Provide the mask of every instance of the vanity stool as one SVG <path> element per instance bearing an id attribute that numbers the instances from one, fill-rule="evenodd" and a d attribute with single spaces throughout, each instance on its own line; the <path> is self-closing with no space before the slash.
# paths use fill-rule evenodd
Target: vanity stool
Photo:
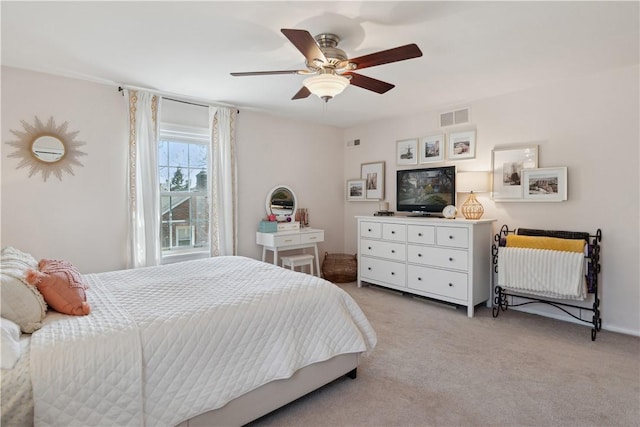
<path id="1" fill-rule="evenodd" d="M 302 254 L 298 255 L 286 256 L 281 257 L 282 265 L 283 268 L 289 266 L 294 271 L 296 266 L 302 266 L 309 265 L 310 274 L 313 275 L 314 273 L 313 263 L 314 261 L 314 256 L 309 254 Z"/>

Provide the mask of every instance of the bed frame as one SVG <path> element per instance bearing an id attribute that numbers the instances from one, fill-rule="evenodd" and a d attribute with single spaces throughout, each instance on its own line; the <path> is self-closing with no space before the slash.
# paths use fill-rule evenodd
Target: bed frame
<path id="1" fill-rule="evenodd" d="M 181 423 L 176 427 L 242 426 L 267 414 L 315 390 L 344 375 L 348 376 L 352 379 L 356 378 L 356 371 L 361 353 L 349 353 L 336 356 L 326 361 L 313 364 L 296 371 L 293 376 L 287 379 L 272 381 L 231 401 L 224 406 L 216 410 L 210 411 Z"/>
<path id="2" fill-rule="evenodd" d="M 602 320 L 600 310 L 600 300 L 598 290 L 598 276 L 600 272 L 600 244 L 602 237 L 602 232 L 599 228 L 594 235 L 586 232 L 543 230 L 519 228 L 511 231 L 507 225 L 503 225 L 500 230 L 494 237 L 494 242 L 492 246 L 492 253 L 494 273 L 498 274 L 498 254 L 501 243 L 510 232 L 521 235 L 553 237 L 568 239 L 583 239 L 591 247 L 585 257 L 588 261 L 589 266 L 585 274 L 587 280 L 589 284 L 589 293 L 594 295 L 594 301 L 591 308 L 544 298 L 539 298 L 532 294 L 525 294 L 514 291 L 508 291 L 501 286 L 495 284 L 494 291 L 495 295 L 492 312 L 494 318 L 498 317 L 501 311 L 506 311 L 509 306 L 514 307 L 538 303 L 546 304 L 560 310 L 579 321 L 592 324 L 591 338 L 594 342 L 598 333 L 601 329 Z M 592 313 L 591 319 L 583 319 L 583 311 Z M 579 309 L 578 315 L 573 314 L 568 308 Z M 524 302 L 514 303 L 514 298 Z M 511 303 L 507 298 L 511 296 Z"/>

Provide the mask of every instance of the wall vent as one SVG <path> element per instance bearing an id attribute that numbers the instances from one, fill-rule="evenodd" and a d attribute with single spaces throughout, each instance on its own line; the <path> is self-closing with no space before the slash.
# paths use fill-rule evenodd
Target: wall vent
<path id="1" fill-rule="evenodd" d="M 440 114 L 440 127 L 444 127 L 468 123 L 470 122 L 470 108 L 465 108 L 458 110 L 445 112 Z"/>
<path id="2" fill-rule="evenodd" d="M 356 140 L 351 140 L 347 142 L 347 146 L 350 147 L 359 146 L 360 144 L 360 139 L 354 139 Z"/>

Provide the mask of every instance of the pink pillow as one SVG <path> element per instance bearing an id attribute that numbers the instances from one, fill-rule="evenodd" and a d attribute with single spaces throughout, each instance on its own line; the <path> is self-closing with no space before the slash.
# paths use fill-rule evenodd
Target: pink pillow
<path id="1" fill-rule="evenodd" d="M 26 279 L 28 283 L 35 285 L 44 298 L 48 305 L 57 311 L 65 314 L 76 315 L 86 315 L 90 313 L 90 306 L 86 299 L 86 295 L 85 291 L 88 287 L 85 283 L 79 271 L 70 263 L 66 261 L 42 259 L 38 265 L 39 271 L 31 270 L 27 272 Z"/>

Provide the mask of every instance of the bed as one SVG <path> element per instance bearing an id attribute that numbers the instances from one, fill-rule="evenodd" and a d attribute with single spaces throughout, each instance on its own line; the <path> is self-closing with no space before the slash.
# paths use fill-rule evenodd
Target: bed
<path id="1" fill-rule="evenodd" d="M 73 316 L 47 311 L 41 328 L 21 338 L 26 349 L 12 370 L 2 370 L 2 422 L 41 425 L 151 425 L 181 426 L 214 425 L 243 425 L 345 374 L 353 376 L 362 355 L 375 347 L 376 335 L 361 309 L 347 293 L 328 281 L 244 257 L 217 257 L 156 267 L 83 275 L 88 284 L 87 297 L 92 312 L 85 316 Z"/>

